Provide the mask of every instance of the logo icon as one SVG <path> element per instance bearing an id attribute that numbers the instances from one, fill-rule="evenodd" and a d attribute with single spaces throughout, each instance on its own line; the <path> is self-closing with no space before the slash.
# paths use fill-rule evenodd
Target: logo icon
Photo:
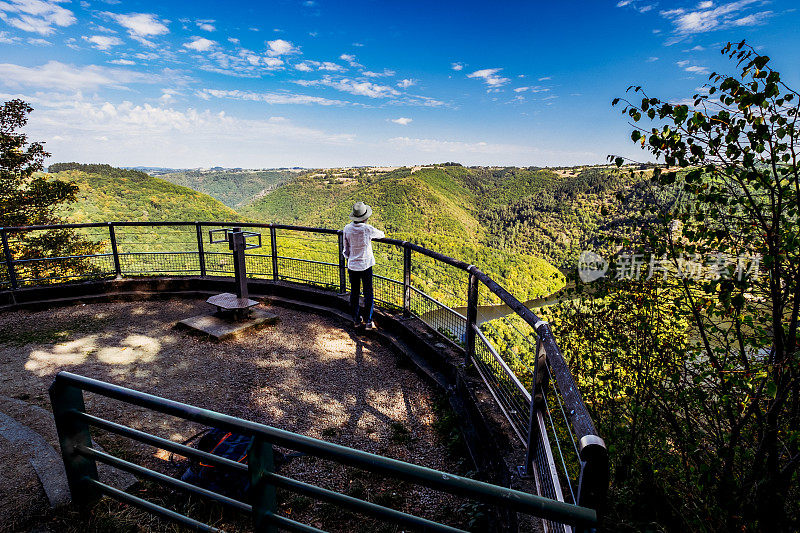
<path id="1" fill-rule="evenodd" d="M 591 251 L 582 251 L 579 257 L 577 266 L 580 279 L 585 283 L 590 283 L 604 276 L 608 269 L 609 264 L 603 257 Z"/>

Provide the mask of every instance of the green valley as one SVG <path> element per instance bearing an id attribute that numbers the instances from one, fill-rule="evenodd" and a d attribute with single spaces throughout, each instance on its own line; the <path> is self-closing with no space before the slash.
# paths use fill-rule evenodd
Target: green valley
<path id="1" fill-rule="evenodd" d="M 505 167 L 465 167 L 453 164 L 387 169 L 354 168 L 350 169 L 248 171 L 236 170 L 190 171 L 152 176 L 136 170 L 122 170 L 105 165 L 51 164 L 50 171 L 59 178 L 73 180 L 79 187 L 78 201 L 65 207 L 64 214 L 72 222 L 189 220 L 270 222 L 340 229 L 346 222 L 352 204 L 359 199 L 373 206 L 374 212 L 371 222 L 392 237 L 413 242 L 479 266 L 523 300 L 540 297 L 559 290 L 566 282 L 558 269 L 573 267 L 581 248 L 589 243 L 595 248 L 620 225 L 628 225 L 622 199 L 634 195 L 645 174 L 600 167 L 559 170 Z M 332 261 L 330 244 L 299 242 L 286 235 L 282 244 L 319 260 Z M 443 281 L 446 290 L 436 291 L 438 297 L 456 306 L 462 291 Z M 251 200 L 235 210 L 228 206 L 247 198 Z M 193 187 L 181 186 L 167 180 L 179 181 Z M 205 189 L 219 197 L 201 193 Z"/>
<path id="2" fill-rule="evenodd" d="M 231 169 L 216 169 L 202 170 L 198 169 L 167 173 L 159 173 L 158 177 L 169 182 L 196 190 L 209 195 L 217 199 L 227 206 L 235 209 L 260 197 L 297 175 L 302 170 L 280 169 L 261 170 Z"/>
<path id="3" fill-rule="evenodd" d="M 103 222 L 111 220 L 128 221 L 154 221 L 239 220 L 239 215 L 218 200 L 189 188 L 177 185 L 137 170 L 125 170 L 105 165 L 95 165 L 72 163 L 62 163 L 49 166 L 50 173 L 59 178 L 75 182 L 79 189 L 77 202 L 64 205 L 62 214 L 72 222 Z"/>

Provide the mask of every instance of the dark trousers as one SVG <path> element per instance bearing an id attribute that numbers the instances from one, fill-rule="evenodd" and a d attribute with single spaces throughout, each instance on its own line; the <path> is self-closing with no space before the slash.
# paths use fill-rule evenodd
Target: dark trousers
<path id="1" fill-rule="evenodd" d="M 362 283 L 365 302 L 363 317 L 365 322 L 371 322 L 374 308 L 374 301 L 373 284 L 372 267 L 362 271 L 358 271 L 348 270 L 351 291 L 350 292 L 350 300 L 351 312 L 354 322 L 359 322 L 360 298 L 360 287 Z"/>

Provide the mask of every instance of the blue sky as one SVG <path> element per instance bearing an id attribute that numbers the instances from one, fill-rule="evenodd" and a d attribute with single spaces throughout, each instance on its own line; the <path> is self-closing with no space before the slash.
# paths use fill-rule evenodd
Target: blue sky
<path id="1" fill-rule="evenodd" d="M 642 0 L 537 2 L 504 2 L 275 0 L 268 2 L 143 2 L 111 0 L 0 0 L 0 98 L 22 97 L 36 107 L 27 130 L 32 139 L 44 140 L 54 162 L 68 160 L 171 167 L 246 167 L 388 165 L 456 161 L 472 165 L 566 165 L 604 162 L 609 153 L 647 159 L 629 140 L 629 125 L 609 103 L 631 84 L 644 85 L 650 94 L 674 101 L 690 98 L 712 70 L 733 70 L 718 52 L 725 42 L 744 38 L 768 55 L 789 84 L 800 85 L 800 14 L 791 0 L 755 0 L 672 2 Z"/>

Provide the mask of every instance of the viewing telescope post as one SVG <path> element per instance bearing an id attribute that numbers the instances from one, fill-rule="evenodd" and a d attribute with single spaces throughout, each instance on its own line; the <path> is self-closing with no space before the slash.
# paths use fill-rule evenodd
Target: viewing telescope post
<path id="1" fill-rule="evenodd" d="M 211 244 L 227 242 L 233 256 L 234 272 L 236 294 L 224 293 L 210 297 L 206 302 L 217 307 L 218 313 L 227 312 L 232 312 L 235 318 L 240 319 L 249 316 L 250 308 L 258 304 L 249 298 L 247 279 L 245 250 L 260 248 L 262 244 L 260 233 L 244 231 L 238 226 L 231 229 L 226 228 L 209 230 L 209 240 Z M 247 239 L 257 239 L 256 243 Z"/>

